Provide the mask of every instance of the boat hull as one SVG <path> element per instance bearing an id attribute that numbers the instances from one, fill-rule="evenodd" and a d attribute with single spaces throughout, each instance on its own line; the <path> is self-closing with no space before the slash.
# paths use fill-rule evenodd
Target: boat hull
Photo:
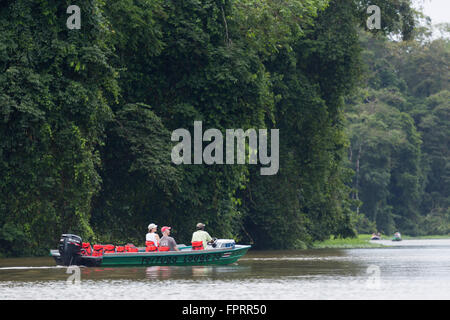
<path id="1" fill-rule="evenodd" d="M 163 252 L 147 252 L 123 253 L 106 253 L 99 257 L 82 256 L 78 259 L 74 261 L 73 265 L 94 266 L 113 266 L 117 267 L 124 266 L 181 266 L 208 265 L 224 265 L 234 263 L 240 258 L 247 253 L 251 246 L 247 245 L 236 245 L 235 248 L 207 249 L 208 250 L 192 250 L 188 248 L 184 250 Z M 61 260 L 59 254 L 56 250 L 52 250 L 50 254 L 54 257 L 57 264 L 61 264 Z"/>

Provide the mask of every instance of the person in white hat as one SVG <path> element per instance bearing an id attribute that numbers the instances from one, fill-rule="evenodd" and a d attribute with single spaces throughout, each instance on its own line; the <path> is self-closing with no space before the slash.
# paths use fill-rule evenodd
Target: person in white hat
<path id="1" fill-rule="evenodd" d="M 156 231 L 157 231 L 157 225 L 153 223 L 150 223 L 148 227 L 148 232 L 146 235 L 146 241 L 153 241 L 153 242 L 156 247 L 159 245 L 160 239 L 160 238 Z"/>

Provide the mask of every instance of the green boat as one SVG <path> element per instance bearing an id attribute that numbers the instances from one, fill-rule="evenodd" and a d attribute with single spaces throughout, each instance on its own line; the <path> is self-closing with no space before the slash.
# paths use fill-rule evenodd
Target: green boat
<path id="1" fill-rule="evenodd" d="M 65 234 L 61 238 L 58 250 L 51 250 L 50 255 L 54 258 L 57 265 L 66 265 L 97 266 L 180 266 L 209 265 L 224 265 L 233 263 L 246 254 L 251 247 L 250 245 L 236 245 L 233 240 L 218 240 L 216 247 L 209 246 L 203 250 L 193 250 L 191 246 L 177 245 L 179 251 L 164 251 L 146 252 L 144 248 L 136 248 L 136 252 L 121 252 L 103 253 L 97 256 L 80 254 L 80 249 L 82 246 L 81 238 L 75 235 Z"/>
<path id="2" fill-rule="evenodd" d="M 393 237 L 392 240 L 393 241 L 402 241 L 401 236 L 399 232 L 396 232 Z"/>

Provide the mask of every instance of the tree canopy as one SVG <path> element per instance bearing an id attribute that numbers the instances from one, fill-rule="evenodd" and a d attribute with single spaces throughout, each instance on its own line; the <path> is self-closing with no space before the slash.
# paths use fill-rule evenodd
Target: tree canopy
<path id="1" fill-rule="evenodd" d="M 412 234 L 448 232 L 449 218 L 448 39 L 424 40 L 415 23 L 419 13 L 413 10 L 409 0 L 379 0 L 383 17 L 381 30 L 365 31 L 369 1 L 353 0 L 197 0 L 175 1 L 151 0 L 80 0 L 81 29 L 66 28 L 68 1 L 36 0 L 1 2 L 0 8 L 0 255 L 46 254 L 62 233 L 75 233 L 92 242 L 142 244 L 148 223 L 172 226 L 176 241 L 188 243 L 197 222 L 202 221 L 214 236 L 252 243 L 258 248 L 300 248 L 333 235 L 342 237 L 377 228 L 389 233 L 400 228 Z M 202 121 L 204 128 L 229 129 L 280 129 L 280 168 L 275 176 L 260 176 L 260 165 L 176 165 L 171 162 L 171 132 L 179 127 L 193 131 L 194 121 Z M 390 40 L 396 34 L 402 41 Z"/>

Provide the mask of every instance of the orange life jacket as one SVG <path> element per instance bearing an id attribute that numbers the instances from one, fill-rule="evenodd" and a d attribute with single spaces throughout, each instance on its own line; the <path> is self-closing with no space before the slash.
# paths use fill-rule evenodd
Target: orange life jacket
<path id="1" fill-rule="evenodd" d="M 93 250 L 92 256 L 102 256 L 104 251 L 104 246 L 102 245 L 95 245 L 93 246 L 94 252 Z"/>
<path id="2" fill-rule="evenodd" d="M 204 249 L 203 245 L 203 241 L 195 241 L 191 242 L 192 246 L 192 250 L 202 250 Z"/>
<path id="3" fill-rule="evenodd" d="M 91 243 L 82 243 L 82 247 L 81 252 L 82 255 L 88 256 L 92 255 L 92 248 L 90 244 Z"/>
<path id="4" fill-rule="evenodd" d="M 137 248 L 132 244 L 127 244 L 125 247 L 125 251 L 128 252 L 138 252 L 138 248 Z"/>
<path id="5" fill-rule="evenodd" d="M 116 246 L 116 251 L 117 253 L 121 253 L 125 252 L 125 247 L 123 246 Z"/>
<path id="6" fill-rule="evenodd" d="M 146 241 L 146 252 L 153 252 L 158 250 L 158 249 L 154 242 L 152 241 Z"/>
<path id="7" fill-rule="evenodd" d="M 104 247 L 104 253 L 115 253 L 115 246 L 110 244 L 106 245 Z"/>

